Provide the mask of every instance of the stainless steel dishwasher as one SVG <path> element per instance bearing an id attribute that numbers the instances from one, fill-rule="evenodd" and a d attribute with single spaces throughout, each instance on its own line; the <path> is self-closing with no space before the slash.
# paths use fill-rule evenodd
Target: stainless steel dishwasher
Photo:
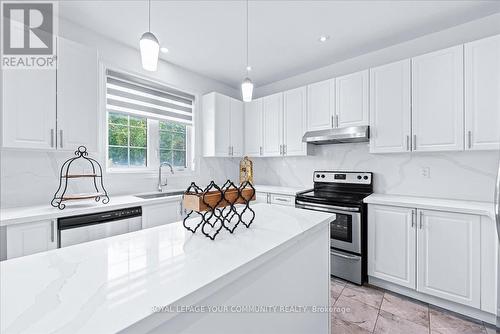
<path id="1" fill-rule="evenodd" d="M 142 207 L 134 207 L 104 212 L 82 215 L 60 218 L 58 220 L 58 246 L 59 248 L 90 241 L 135 231 L 142 229 Z"/>

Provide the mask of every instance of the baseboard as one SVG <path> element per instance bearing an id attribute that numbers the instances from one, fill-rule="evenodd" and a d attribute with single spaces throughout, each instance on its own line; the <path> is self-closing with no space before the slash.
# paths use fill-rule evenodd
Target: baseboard
<path id="1" fill-rule="evenodd" d="M 445 300 L 440 298 L 424 294 L 408 288 L 389 282 L 380 279 L 375 277 L 369 276 L 368 280 L 371 285 L 385 289 L 420 301 L 431 304 L 435 306 L 455 312 L 465 316 L 485 322 L 496 326 L 496 315 L 474 308 Z"/>

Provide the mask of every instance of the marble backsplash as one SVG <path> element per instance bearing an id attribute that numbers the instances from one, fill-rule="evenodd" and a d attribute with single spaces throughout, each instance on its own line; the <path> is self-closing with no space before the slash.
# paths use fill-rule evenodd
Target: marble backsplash
<path id="1" fill-rule="evenodd" d="M 308 157 L 264 158 L 254 158 L 254 167 L 255 183 L 262 184 L 304 187 L 312 187 L 312 174 L 314 170 L 366 171 L 374 173 L 374 191 L 380 193 L 485 201 L 493 201 L 496 175 L 500 153 L 497 151 L 467 152 L 401 153 L 395 154 L 370 154 L 368 145 L 364 143 L 354 144 L 324 145 L 320 146 L 308 145 Z M 429 168 L 429 178 L 422 175 L 422 168 Z"/>

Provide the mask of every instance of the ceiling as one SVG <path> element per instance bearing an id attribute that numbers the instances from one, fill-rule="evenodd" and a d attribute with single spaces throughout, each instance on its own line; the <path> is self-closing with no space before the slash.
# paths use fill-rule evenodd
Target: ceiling
<path id="1" fill-rule="evenodd" d="M 275 1 L 249 0 L 249 62 L 253 69 L 250 74 L 257 87 L 340 61 L 495 13 L 500 12 L 500 1 L 338 1 Z M 152 30 L 169 52 L 160 56 L 167 61 L 235 87 L 240 84 L 245 72 L 245 1 L 157 1 L 152 1 Z M 147 1 L 119 0 L 98 1 L 60 1 L 60 14 L 68 20 L 138 49 L 140 36 L 147 30 Z M 321 44 L 317 39 L 323 34 L 331 37 Z"/>

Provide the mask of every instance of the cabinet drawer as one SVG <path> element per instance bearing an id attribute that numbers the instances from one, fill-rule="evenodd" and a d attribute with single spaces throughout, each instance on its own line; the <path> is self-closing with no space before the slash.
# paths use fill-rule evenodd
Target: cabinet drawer
<path id="1" fill-rule="evenodd" d="M 273 194 L 272 194 L 271 195 L 271 204 L 277 204 L 281 205 L 294 206 L 295 204 L 295 196 Z"/>

